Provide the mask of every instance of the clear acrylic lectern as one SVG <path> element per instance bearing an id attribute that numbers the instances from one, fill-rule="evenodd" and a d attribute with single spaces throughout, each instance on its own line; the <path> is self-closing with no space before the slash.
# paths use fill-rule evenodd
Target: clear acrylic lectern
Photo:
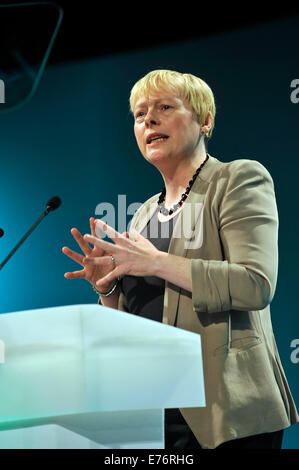
<path id="1" fill-rule="evenodd" d="M 74 305 L 17 312 L 0 315 L 0 339 L 2 359 L 0 363 L 0 449 L 90 448 L 127 449 L 150 448 L 159 449 L 164 447 L 164 408 L 205 407 L 205 402 L 200 335 L 123 312 L 98 305 Z"/>

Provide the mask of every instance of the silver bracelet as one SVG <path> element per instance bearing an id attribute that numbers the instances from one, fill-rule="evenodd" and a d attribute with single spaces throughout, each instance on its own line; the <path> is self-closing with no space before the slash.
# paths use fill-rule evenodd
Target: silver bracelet
<path id="1" fill-rule="evenodd" d="M 98 291 L 96 287 L 94 286 L 92 286 L 93 290 L 99 295 L 103 297 L 107 297 L 111 295 L 113 293 L 117 286 L 119 281 L 119 279 L 117 279 L 115 284 L 110 291 L 105 294 Z"/>

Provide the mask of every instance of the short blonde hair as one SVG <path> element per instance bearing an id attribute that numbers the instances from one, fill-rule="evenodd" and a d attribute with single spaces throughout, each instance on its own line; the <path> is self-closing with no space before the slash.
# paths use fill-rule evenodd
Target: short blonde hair
<path id="1" fill-rule="evenodd" d="M 204 124 L 207 118 L 209 112 L 211 112 L 213 119 L 213 124 L 207 136 L 210 139 L 214 126 L 214 121 L 216 110 L 214 96 L 212 91 L 205 81 L 191 74 L 184 73 L 168 70 L 155 70 L 150 72 L 138 81 L 136 82 L 131 91 L 129 101 L 132 114 L 137 101 L 141 96 L 148 96 L 152 92 L 165 90 L 166 91 L 173 92 L 189 102 L 195 114 L 200 125 Z"/>

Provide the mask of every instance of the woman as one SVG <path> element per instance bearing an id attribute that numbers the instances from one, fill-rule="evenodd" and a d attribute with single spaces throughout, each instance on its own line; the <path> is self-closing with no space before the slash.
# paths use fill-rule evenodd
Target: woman
<path id="1" fill-rule="evenodd" d="M 100 295 L 100 302 L 104 305 L 139 315 L 200 334 L 203 348 L 203 361 L 207 403 L 205 408 L 188 408 L 165 411 L 165 448 L 179 449 L 190 448 L 280 448 L 283 429 L 298 421 L 299 417 L 283 371 L 272 330 L 269 305 L 273 298 L 277 280 L 278 258 L 278 219 L 273 182 L 269 172 L 257 161 L 242 159 L 224 163 L 206 153 L 206 139 L 211 137 L 214 124 L 215 108 L 213 93 L 206 83 L 193 75 L 158 69 L 148 74 L 136 83 L 131 91 L 130 104 L 134 119 L 135 136 L 140 150 L 145 159 L 159 170 L 164 181 L 164 191 L 152 197 L 139 208 L 132 220 L 129 233 L 120 234 L 102 222 L 90 219 L 91 235 L 82 236 L 76 228 L 71 231 L 83 252 L 84 256 L 63 247 L 63 252 L 83 266 L 83 270 L 64 274 L 68 278 L 85 278 Z M 96 236 L 96 227 L 106 231 L 113 244 Z"/>

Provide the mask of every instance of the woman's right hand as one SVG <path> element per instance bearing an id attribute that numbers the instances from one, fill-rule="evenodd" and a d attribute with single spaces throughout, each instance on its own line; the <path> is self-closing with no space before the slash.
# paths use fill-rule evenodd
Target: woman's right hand
<path id="1" fill-rule="evenodd" d="M 72 228 L 71 232 L 85 256 L 72 250 L 67 247 L 62 247 L 62 252 L 69 257 L 81 265 L 83 269 L 78 271 L 66 272 L 63 276 L 68 279 L 84 279 L 91 283 L 94 287 L 98 280 L 106 275 L 114 269 L 113 263 L 111 261 L 111 266 L 103 265 L 104 266 L 91 264 L 84 265 L 84 257 L 100 257 L 105 255 L 105 250 L 95 246 L 92 248 L 84 239 L 80 232 L 76 228 Z M 97 236 L 95 232 L 95 220 L 92 216 L 90 220 L 91 235 Z M 104 293 L 109 291 L 112 286 L 111 283 L 101 289 Z"/>

